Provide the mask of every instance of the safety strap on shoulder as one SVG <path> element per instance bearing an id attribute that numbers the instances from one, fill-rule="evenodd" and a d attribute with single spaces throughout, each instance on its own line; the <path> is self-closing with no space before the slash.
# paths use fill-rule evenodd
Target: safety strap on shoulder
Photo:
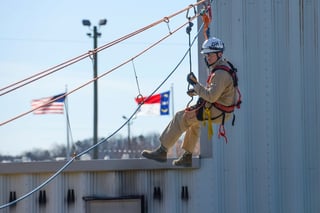
<path id="1" fill-rule="evenodd" d="M 235 88 L 236 87 L 238 86 L 238 78 L 236 72 L 237 74 L 237 68 L 234 67 L 232 63 L 228 61 L 229 62 L 227 62 L 229 66 L 223 65 L 219 65 L 215 67 L 212 71 L 213 73 L 217 70 L 223 70 L 228 72 L 231 76 L 233 80 L 233 84 Z"/>

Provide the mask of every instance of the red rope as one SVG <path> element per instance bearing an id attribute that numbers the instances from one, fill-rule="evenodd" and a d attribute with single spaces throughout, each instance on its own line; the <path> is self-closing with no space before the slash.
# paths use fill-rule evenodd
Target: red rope
<path id="1" fill-rule="evenodd" d="M 226 132 L 224 127 L 225 126 L 221 124 L 219 127 L 218 138 L 220 138 L 221 136 L 225 139 L 226 145 L 228 142 L 228 138 L 227 140 Z"/>

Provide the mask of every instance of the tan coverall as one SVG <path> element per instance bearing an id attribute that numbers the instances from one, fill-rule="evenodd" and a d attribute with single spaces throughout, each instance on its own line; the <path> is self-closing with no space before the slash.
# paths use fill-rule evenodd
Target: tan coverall
<path id="1" fill-rule="evenodd" d="M 163 146 L 168 149 L 172 147 L 183 133 L 186 132 L 182 146 L 185 151 L 192 153 L 199 139 L 200 135 L 200 126 L 201 122 L 197 119 L 195 110 L 192 111 L 182 110 L 177 112 L 174 117 L 164 130 L 160 137 L 160 141 Z M 226 106 L 229 106 L 234 104 L 236 100 L 237 93 L 235 88 L 233 85 L 233 80 L 230 74 L 223 70 L 216 70 L 212 76 L 211 73 L 215 66 L 224 65 L 228 66 L 227 62 L 222 57 L 214 64 L 209 67 L 209 75 L 206 87 L 198 83 L 194 85 L 194 89 L 198 96 L 202 98 L 206 101 L 210 103 L 217 102 Z M 212 106 L 210 110 L 212 118 L 221 115 L 221 111 Z M 222 116 L 212 121 L 215 123 L 219 123 L 220 124 L 222 120 Z M 230 113 L 226 113 L 225 121 L 230 118 Z"/>

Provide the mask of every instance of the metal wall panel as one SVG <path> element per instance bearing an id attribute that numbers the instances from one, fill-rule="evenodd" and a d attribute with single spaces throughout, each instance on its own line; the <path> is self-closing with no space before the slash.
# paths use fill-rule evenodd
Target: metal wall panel
<path id="1" fill-rule="evenodd" d="M 188 168 L 177 168 L 170 165 L 166 168 L 157 168 L 158 163 L 143 159 L 137 159 L 135 160 L 126 160 L 126 169 L 117 168 L 113 165 L 121 165 L 124 161 L 114 162 L 99 160 L 86 162 L 82 161 L 75 162 L 67 169 L 43 187 L 31 195 L 14 205 L 0 210 L 1 213 L 39 212 L 54 213 L 85 213 L 85 198 L 95 197 L 96 198 L 118 198 L 126 196 L 144 196 L 145 212 L 161 213 L 164 212 L 172 213 L 179 212 L 189 213 L 196 212 L 205 203 L 199 202 L 205 194 L 200 193 L 198 198 L 193 192 L 209 191 L 208 186 L 202 185 L 202 178 L 207 178 L 211 179 L 209 174 L 213 174 L 213 172 L 204 173 L 202 171 L 203 176 L 199 176 L 200 167 Z M 9 191 L 15 191 L 18 198 L 32 191 L 37 187 L 46 181 L 54 174 L 54 169 L 62 162 L 35 162 L 31 163 L 17 163 L 5 164 L 3 169 L 0 174 L 0 185 L 1 187 L 0 200 L 1 205 L 8 203 Z M 74 190 L 74 202 L 68 202 L 67 196 L 69 188 Z M 39 202 L 41 190 L 46 192 L 46 200 L 43 204 Z M 37 168 L 41 171 L 32 170 L 24 173 L 21 168 L 30 166 Z M 154 164 L 153 169 L 149 169 L 143 168 L 147 164 Z M 159 188 L 160 191 L 159 196 L 155 196 L 154 188 Z M 139 161 L 141 169 L 134 168 L 133 166 L 129 169 L 131 164 L 136 166 Z M 74 169 L 82 166 L 82 168 L 78 171 Z M 95 167 L 95 170 L 89 169 L 89 167 Z M 182 194 L 182 188 L 186 191 Z M 197 162 L 197 158 L 193 161 Z M 89 171 L 85 171 L 86 167 Z"/>
<path id="2" fill-rule="evenodd" d="M 243 95 L 242 109 L 237 112 L 236 127 L 226 125 L 230 142 L 226 145 L 215 137 L 212 141 L 213 145 L 214 191 L 212 198 L 216 212 L 320 212 L 320 199 L 317 194 L 320 190 L 320 139 L 319 135 L 320 123 L 319 102 L 320 98 L 319 77 L 320 68 L 319 63 L 319 34 L 320 6 L 318 0 L 220 0 L 213 3 L 214 20 L 211 27 L 211 34 L 224 40 L 226 47 L 225 55 L 236 64 L 239 70 L 240 85 Z M 206 149 L 207 137 L 204 130 L 201 139 L 201 149 Z M 200 70 L 204 65 L 200 64 Z"/>

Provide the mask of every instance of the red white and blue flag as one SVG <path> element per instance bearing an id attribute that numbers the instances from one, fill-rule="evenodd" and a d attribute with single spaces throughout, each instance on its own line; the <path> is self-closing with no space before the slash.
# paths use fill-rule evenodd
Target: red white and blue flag
<path id="1" fill-rule="evenodd" d="M 64 109 L 65 93 L 63 93 L 61 94 L 49 97 L 38 99 L 32 100 L 31 104 L 32 108 L 32 109 L 36 109 L 32 112 L 35 114 L 62 114 L 64 113 Z"/>
<path id="2" fill-rule="evenodd" d="M 140 108 L 140 109 L 137 114 L 137 116 L 140 115 L 169 115 L 169 105 L 170 95 L 170 91 L 166 91 L 168 92 L 165 92 L 153 95 L 149 97 L 139 97 L 135 98 L 135 101 L 139 104 L 143 103 Z"/>

